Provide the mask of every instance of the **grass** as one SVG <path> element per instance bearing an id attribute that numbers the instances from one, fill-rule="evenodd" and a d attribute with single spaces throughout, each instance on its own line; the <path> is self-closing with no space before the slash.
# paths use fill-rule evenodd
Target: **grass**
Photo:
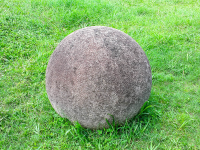
<path id="1" fill-rule="evenodd" d="M 194 0 L 120 0 L 116 1 L 96 0 L 31 0 L 24 1 L 16 0 L 0 0 L 0 7 L 0 108 L 0 149 L 115 149 L 145 149 L 149 150 L 162 149 L 176 149 L 195 150 L 200 149 L 200 56 L 200 0 Z M 136 40 L 144 50 L 150 62 L 152 71 L 153 83 L 151 95 L 149 100 L 143 107 L 138 115 L 123 126 L 112 125 L 109 129 L 95 131 L 83 128 L 78 124 L 74 126 L 66 119 L 60 117 L 53 109 L 47 97 L 45 86 L 45 71 L 50 56 L 58 44 L 65 36 L 78 29 L 88 26 L 93 26 L 98 25 L 113 27 L 120 30 L 128 34 Z"/>

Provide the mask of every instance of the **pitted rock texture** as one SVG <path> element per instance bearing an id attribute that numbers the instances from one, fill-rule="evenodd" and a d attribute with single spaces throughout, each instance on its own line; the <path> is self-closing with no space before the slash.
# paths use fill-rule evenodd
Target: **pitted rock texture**
<path id="1" fill-rule="evenodd" d="M 62 117 L 68 118 L 72 123 L 77 121 L 84 127 L 92 129 L 100 129 L 109 127 L 106 121 L 106 119 L 111 123 L 114 117 L 115 122 L 122 124 L 128 119 L 134 117 L 138 112 L 144 103 L 149 98 L 152 84 L 152 78 L 150 66 L 147 58 L 143 50 L 136 41 L 126 34 L 118 30 L 109 27 L 97 26 L 90 27 L 87 27 L 76 31 L 65 37 L 57 47 L 50 58 L 46 72 L 46 88 L 49 100 L 57 113 Z"/>

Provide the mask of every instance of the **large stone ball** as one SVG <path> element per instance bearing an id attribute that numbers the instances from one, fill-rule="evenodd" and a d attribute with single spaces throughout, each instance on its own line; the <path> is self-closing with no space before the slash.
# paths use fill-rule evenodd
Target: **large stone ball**
<path id="1" fill-rule="evenodd" d="M 62 117 L 68 118 L 72 122 L 79 122 L 84 127 L 92 129 L 100 129 L 109 127 L 107 121 L 111 123 L 114 117 L 115 123 L 122 124 L 128 119 L 132 118 L 137 114 L 144 103 L 149 98 L 152 84 L 152 78 L 150 66 L 146 56 L 140 45 L 128 35 L 116 29 L 100 26 L 93 26 L 77 30 L 66 37 L 65 37 L 57 47 L 51 56 L 46 71 L 46 88 L 49 100 L 57 113 Z"/>

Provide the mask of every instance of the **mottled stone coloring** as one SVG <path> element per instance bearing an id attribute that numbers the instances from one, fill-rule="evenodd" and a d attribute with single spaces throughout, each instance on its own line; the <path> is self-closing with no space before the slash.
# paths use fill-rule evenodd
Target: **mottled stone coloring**
<path id="1" fill-rule="evenodd" d="M 46 72 L 46 88 L 49 100 L 57 113 L 62 117 L 66 117 L 72 122 L 78 121 L 83 127 L 93 129 L 100 129 L 109 127 L 106 121 L 113 122 L 113 116 L 116 123 L 123 124 L 128 119 L 134 117 L 138 112 L 144 103 L 149 98 L 151 90 L 152 80 L 150 65 L 146 56 L 140 45 L 128 35 L 116 29 L 100 26 L 94 26 L 88 27 L 76 31 L 65 37 L 57 47 L 50 58 Z"/>

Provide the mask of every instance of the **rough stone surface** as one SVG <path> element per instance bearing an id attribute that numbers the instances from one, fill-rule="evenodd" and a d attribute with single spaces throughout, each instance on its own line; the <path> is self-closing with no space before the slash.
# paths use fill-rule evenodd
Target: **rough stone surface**
<path id="1" fill-rule="evenodd" d="M 118 30 L 112 28 L 99 26 L 92 27 L 87 27 L 76 31 L 64 38 L 54 51 L 49 61 L 46 72 L 46 88 L 49 99 L 54 109 L 60 116 L 68 118 L 72 123 L 77 121 L 84 127 L 94 129 L 98 129 L 107 128 L 108 126 L 106 119 L 110 122 L 112 122 L 114 117 L 116 123 L 123 124 L 128 119 L 134 117 L 138 112 L 144 103 L 144 102 L 148 100 L 150 94 L 152 82 L 151 69 L 147 58 L 141 47 L 128 35 Z"/>

